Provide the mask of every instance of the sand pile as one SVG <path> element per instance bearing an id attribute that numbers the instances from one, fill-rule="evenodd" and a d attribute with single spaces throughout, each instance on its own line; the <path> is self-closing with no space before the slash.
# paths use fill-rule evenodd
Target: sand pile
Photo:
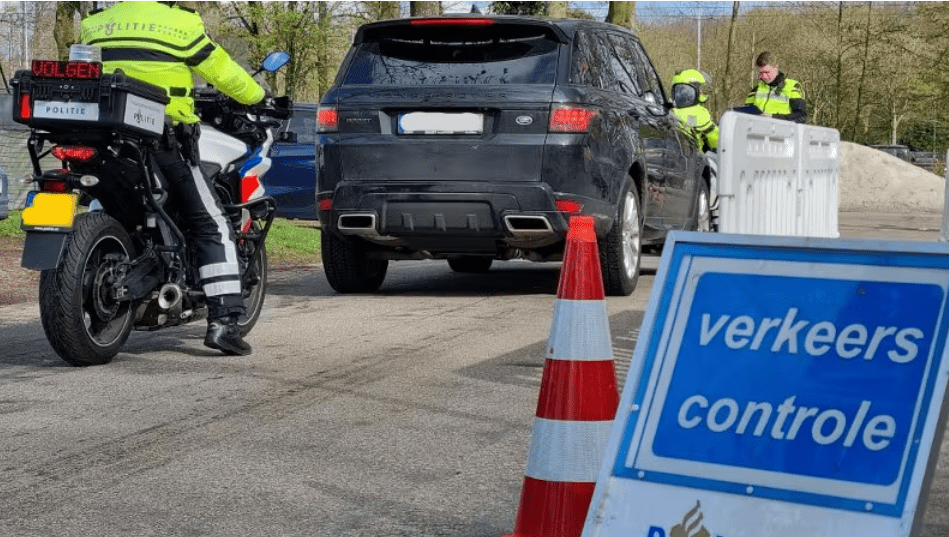
<path id="1" fill-rule="evenodd" d="M 942 213 L 944 202 L 944 178 L 876 149 L 848 142 L 841 142 L 839 182 L 839 207 L 841 211 L 873 211 L 907 213 Z"/>

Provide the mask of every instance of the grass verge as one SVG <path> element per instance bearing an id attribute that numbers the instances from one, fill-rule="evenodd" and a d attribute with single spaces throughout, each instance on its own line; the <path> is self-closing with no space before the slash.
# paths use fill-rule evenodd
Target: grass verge
<path id="1" fill-rule="evenodd" d="M 20 228 L 21 221 L 20 210 L 12 210 L 7 219 L 0 220 L 0 236 L 18 237 L 22 238 L 26 235 Z"/>
<path id="2" fill-rule="evenodd" d="M 269 259 L 272 264 L 297 265 L 302 264 L 314 264 L 320 262 L 320 230 L 316 227 L 315 222 L 280 219 L 274 221 L 267 238 L 267 250 Z M 14 210 L 6 220 L 0 220 L 0 237 L 14 237 L 22 240 L 25 234 L 20 228 L 22 210 Z"/>
<path id="3" fill-rule="evenodd" d="M 315 226 L 316 222 L 279 219 L 275 219 L 267 236 L 267 252 L 271 264 L 315 264 L 321 261 L 320 251 L 321 231 Z"/>

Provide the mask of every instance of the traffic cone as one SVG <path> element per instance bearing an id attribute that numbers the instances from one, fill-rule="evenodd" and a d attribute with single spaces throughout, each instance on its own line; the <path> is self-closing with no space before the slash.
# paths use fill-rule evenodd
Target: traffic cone
<path id="1" fill-rule="evenodd" d="M 592 217 L 571 217 L 548 345 L 522 494 L 513 534 L 505 537 L 577 537 L 581 534 L 605 451 L 610 430 L 618 405 L 618 395 L 604 290 Z"/>

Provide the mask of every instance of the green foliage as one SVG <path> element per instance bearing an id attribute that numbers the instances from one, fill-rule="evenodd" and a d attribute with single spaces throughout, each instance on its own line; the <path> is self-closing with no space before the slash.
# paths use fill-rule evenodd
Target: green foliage
<path id="1" fill-rule="evenodd" d="M 585 10 L 577 8 L 568 8 L 568 18 L 588 20 L 597 20 L 596 17 L 589 12 Z"/>
<path id="2" fill-rule="evenodd" d="M 713 76 L 713 90 L 708 105 L 715 118 L 742 101 L 757 80 L 752 59 L 766 49 L 776 54 L 781 70 L 804 85 L 810 123 L 839 129 L 844 140 L 885 144 L 902 140 L 920 144 L 919 149 L 944 153 L 949 135 L 949 71 L 944 64 L 949 52 L 949 2 L 798 2 L 744 3 L 734 23 L 727 12 L 716 11 L 716 16 L 702 15 L 701 47 L 697 46 L 697 14 L 702 7 L 683 7 L 680 13 L 668 13 L 649 23 L 636 22 L 636 28 L 666 87 L 676 70 L 699 67 Z M 399 2 L 187 2 L 201 13 L 210 34 L 234 55 L 258 64 L 267 53 L 277 49 L 289 51 L 294 56 L 286 71 L 270 79 L 276 94 L 287 93 L 299 102 L 317 101 L 331 83 L 359 25 L 401 15 Z M 498 1 L 489 3 L 491 13 L 547 15 L 548 2 L 518 2 Z M 610 14 L 626 13 L 636 2 L 610 2 Z M 571 8 L 570 17 L 592 18 L 587 12 Z M 917 125 L 931 125 L 929 132 Z"/>
<path id="3" fill-rule="evenodd" d="M 908 146 L 911 150 L 918 151 L 935 151 L 941 158 L 945 156 L 946 148 L 949 147 L 949 132 L 943 124 L 934 119 L 929 120 L 922 119 L 907 121 L 902 135 L 898 138 L 897 143 Z"/>
<path id="4" fill-rule="evenodd" d="M 803 83 L 809 114 L 808 123 L 839 129 L 843 140 L 874 144 L 887 144 L 904 140 L 920 149 L 944 154 L 949 140 L 949 108 L 944 104 L 949 97 L 949 71 L 942 60 L 949 52 L 949 2 L 896 3 L 836 2 L 775 3 L 742 11 L 732 24 L 730 15 L 702 19 L 701 69 L 711 74 L 714 88 L 708 105 L 715 118 L 733 106 L 741 105 L 757 80 L 753 60 L 761 51 L 773 51 L 784 74 Z M 672 74 L 681 69 L 698 67 L 695 18 L 683 16 L 637 26 L 638 32 L 668 91 Z M 734 35 L 730 58 L 726 53 L 730 28 Z"/>
<path id="5" fill-rule="evenodd" d="M 494 1 L 489 6 L 490 13 L 497 14 L 533 16 L 547 16 L 547 7 L 546 2 L 538 1 Z"/>
<path id="6" fill-rule="evenodd" d="M 267 251 L 272 262 L 293 263 L 315 263 L 320 261 L 320 231 L 314 227 L 311 222 L 303 222 L 292 220 L 276 219 L 273 224 L 267 236 Z"/>
<path id="7" fill-rule="evenodd" d="M 20 229 L 21 221 L 21 210 L 14 210 L 10 212 L 8 219 L 0 220 L 0 236 L 12 236 L 21 237 L 26 234 Z"/>
<path id="8" fill-rule="evenodd" d="M 268 53 L 278 50 L 289 52 L 292 58 L 288 66 L 276 74 L 267 74 L 267 80 L 276 95 L 285 94 L 298 101 L 317 101 L 330 84 L 349 44 L 350 26 L 336 17 L 341 2 L 225 2 L 217 6 L 223 16 L 214 24 L 206 22 L 214 35 L 233 55 L 246 58 L 250 65 L 258 66 Z"/>

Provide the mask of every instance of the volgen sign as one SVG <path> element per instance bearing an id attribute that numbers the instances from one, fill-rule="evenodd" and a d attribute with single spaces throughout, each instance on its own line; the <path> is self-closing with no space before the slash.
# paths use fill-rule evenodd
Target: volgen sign
<path id="1" fill-rule="evenodd" d="M 944 245 L 673 233 L 667 243 L 583 535 L 587 537 L 779 537 L 860 535 L 909 536 L 918 530 L 944 421 L 941 417 L 949 368 L 946 352 L 949 252 Z"/>

